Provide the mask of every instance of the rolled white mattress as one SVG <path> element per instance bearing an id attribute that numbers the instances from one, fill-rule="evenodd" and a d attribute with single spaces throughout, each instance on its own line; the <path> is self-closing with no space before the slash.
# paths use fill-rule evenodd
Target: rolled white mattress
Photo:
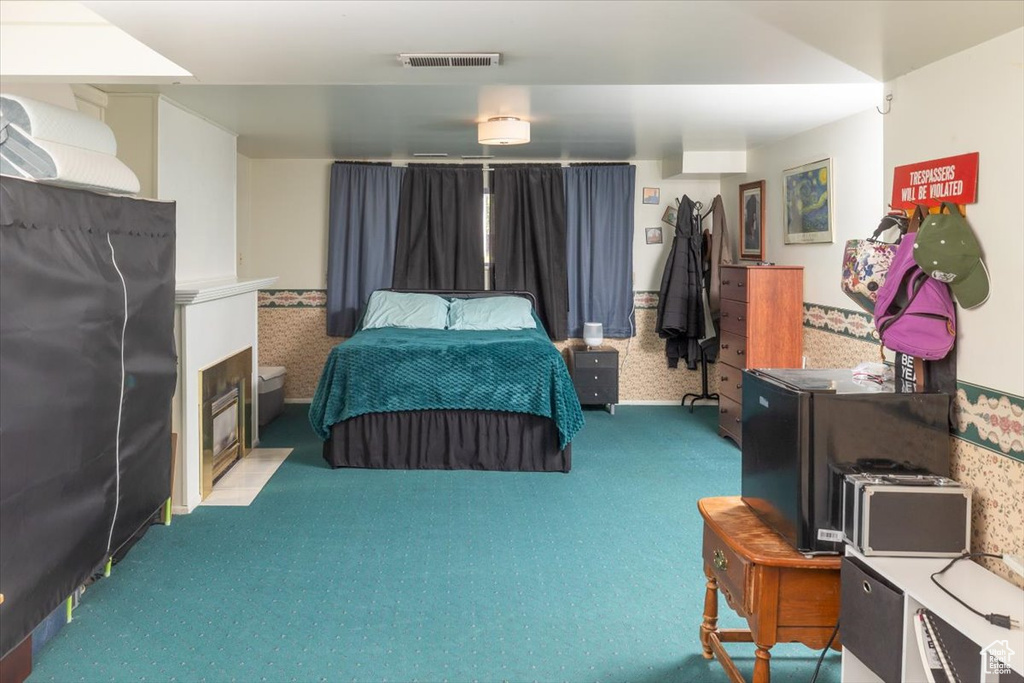
<path id="1" fill-rule="evenodd" d="M 116 155 L 117 149 L 115 137 L 112 130 L 103 122 L 71 109 L 14 95 L 2 94 L 0 98 L 0 118 L 5 124 L 17 126 L 26 135 L 36 140 L 43 140 L 86 149 L 109 155 Z"/>
<path id="2" fill-rule="evenodd" d="M 112 132 L 104 123 L 72 110 L 62 110 L 66 113 L 48 111 L 62 108 L 38 103 L 50 109 L 34 107 L 25 108 L 20 105 L 27 98 L 18 98 L 19 102 L 14 102 L 14 98 L 0 95 L 0 173 L 59 185 L 128 194 L 138 194 L 140 183 L 134 173 L 109 150 L 116 150 Z M 23 125 L 61 140 L 39 138 L 27 131 Z M 26 112 L 42 112 L 46 113 L 37 118 L 34 114 L 25 119 Z M 95 149 L 74 143 L 79 141 L 103 149 Z M 83 131 L 80 137 L 76 135 L 75 130 Z"/>

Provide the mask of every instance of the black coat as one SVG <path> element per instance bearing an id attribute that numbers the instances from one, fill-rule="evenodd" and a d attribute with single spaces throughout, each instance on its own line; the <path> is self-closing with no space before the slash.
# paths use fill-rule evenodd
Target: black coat
<path id="1" fill-rule="evenodd" d="M 694 370 L 699 356 L 699 340 L 705 337 L 704 307 L 702 291 L 703 283 L 702 239 L 699 212 L 694 202 L 684 195 L 679 206 L 673 244 L 664 271 L 659 296 L 656 330 L 659 336 L 666 339 L 666 354 L 669 367 L 677 367 L 679 358 L 683 358 L 689 368 Z"/>

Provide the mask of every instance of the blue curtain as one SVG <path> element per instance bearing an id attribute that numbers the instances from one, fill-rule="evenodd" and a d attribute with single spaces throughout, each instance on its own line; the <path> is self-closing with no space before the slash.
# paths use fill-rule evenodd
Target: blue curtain
<path id="1" fill-rule="evenodd" d="M 393 270 L 400 193 L 405 170 L 386 164 L 335 162 L 331 170 L 330 200 L 328 234 L 327 297 L 327 334 L 333 336 L 350 336 L 355 330 L 363 307 L 374 290 L 391 286 Z"/>
<path id="2" fill-rule="evenodd" d="M 583 322 L 601 322 L 606 337 L 629 338 L 635 329 L 631 316 L 633 296 L 632 282 L 633 262 L 632 252 L 634 221 L 635 166 L 623 164 L 575 165 L 563 169 L 565 187 L 567 263 L 569 279 L 569 337 L 582 337 Z"/>

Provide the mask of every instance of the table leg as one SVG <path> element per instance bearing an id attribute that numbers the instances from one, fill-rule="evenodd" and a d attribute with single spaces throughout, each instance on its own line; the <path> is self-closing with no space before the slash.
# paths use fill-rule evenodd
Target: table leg
<path id="1" fill-rule="evenodd" d="M 703 618 L 700 628 L 700 639 L 704 659 L 713 659 L 713 652 L 708 637 L 717 630 L 718 611 L 717 588 L 717 581 L 713 574 L 705 569 L 707 579 Z"/>
<path id="2" fill-rule="evenodd" d="M 771 656 L 768 648 L 761 646 L 759 643 L 755 652 L 755 661 L 753 677 L 753 683 L 770 683 L 770 660 Z"/>

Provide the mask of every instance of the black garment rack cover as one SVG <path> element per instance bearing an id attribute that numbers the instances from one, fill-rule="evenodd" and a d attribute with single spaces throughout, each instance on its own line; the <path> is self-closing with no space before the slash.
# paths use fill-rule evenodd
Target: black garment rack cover
<path id="1" fill-rule="evenodd" d="M 58 187 L 3 176 L 0 180 L 0 590 L 6 599 L 0 610 L 0 655 L 9 652 L 151 518 L 170 494 L 170 404 L 177 378 L 173 327 L 174 303 L 175 204 Z"/>

